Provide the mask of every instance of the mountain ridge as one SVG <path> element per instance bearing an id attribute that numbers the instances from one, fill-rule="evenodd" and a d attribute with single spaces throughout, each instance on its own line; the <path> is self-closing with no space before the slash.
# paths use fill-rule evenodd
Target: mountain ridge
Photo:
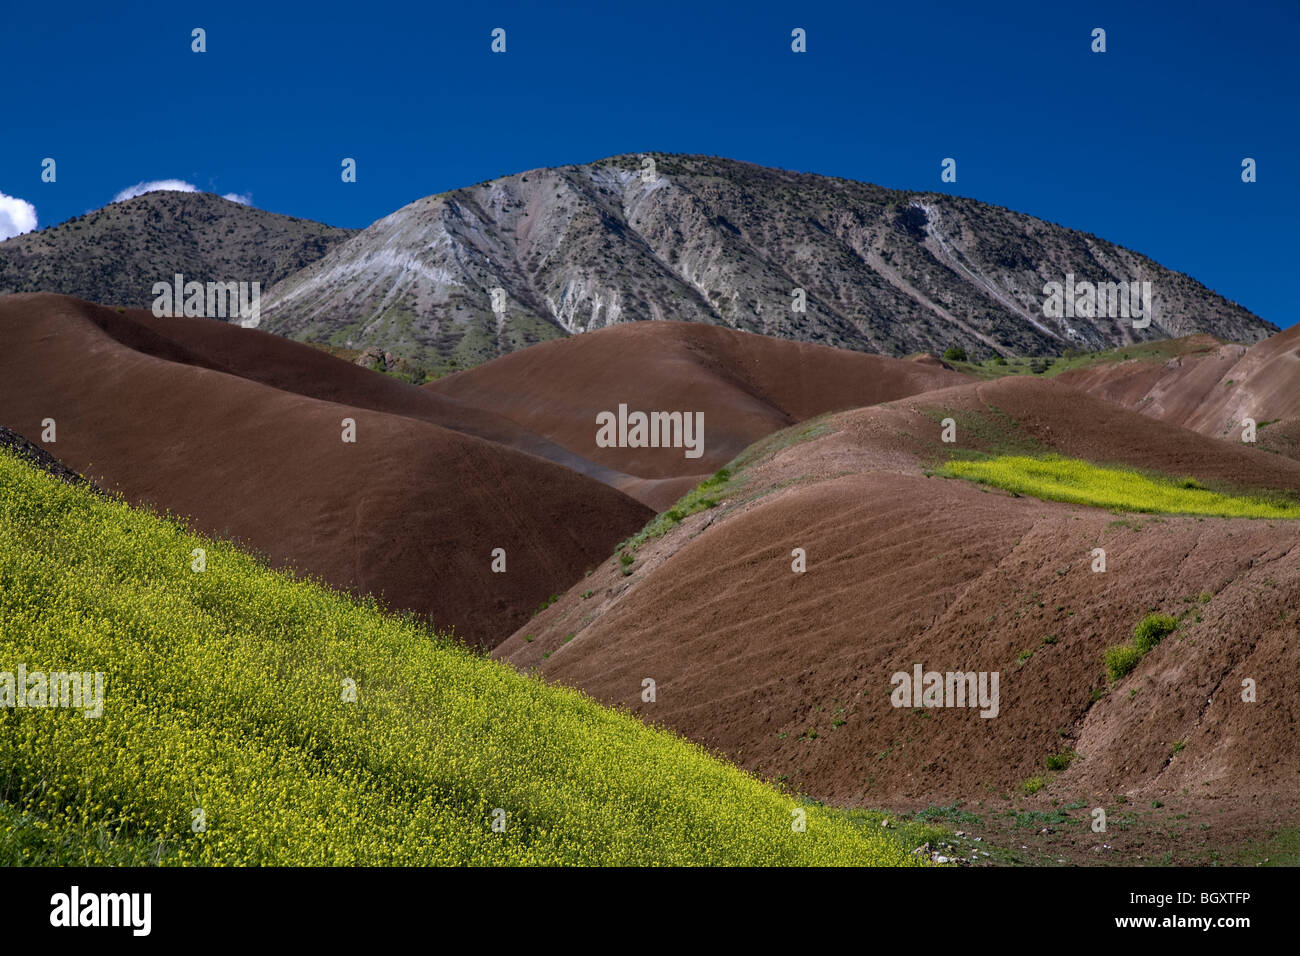
<path id="1" fill-rule="evenodd" d="M 108 205 L 54 226 L 0 241 L 0 293 L 53 292 L 102 304 L 147 309 L 154 303 L 153 283 L 171 280 L 179 272 L 192 281 L 261 282 L 262 291 L 323 255 L 356 231 L 262 210 L 209 193 L 160 190 Z"/>
<path id="2" fill-rule="evenodd" d="M 355 348 L 378 347 L 417 360 L 436 372 L 466 368 L 537 342 L 636 319 L 698 321 L 781 337 L 894 356 L 959 347 L 984 356 L 1048 354 L 1205 332 L 1251 343 L 1277 328 L 1182 274 L 1099 237 L 965 197 L 902 190 L 726 159 L 649 153 L 522 172 L 416 200 L 373 224 L 271 289 L 264 304 L 261 327 L 293 338 Z M 1155 314 L 1149 329 L 1135 329 L 1120 318 L 1055 320 L 1043 317 L 1044 285 L 1069 275 L 1081 281 L 1152 282 Z M 791 311 L 796 289 L 803 289 L 806 312 Z"/>
<path id="3" fill-rule="evenodd" d="M 1102 238 L 999 206 L 939 192 L 911 191 L 716 157 L 647 153 L 519 172 L 414 200 L 361 230 L 343 229 L 256 209 L 206 193 L 152 192 L 48 228 L 0 242 L 0 293 L 48 291 L 103 303 L 148 308 L 154 283 L 181 273 L 193 281 L 261 281 L 261 313 L 247 322 L 289 338 L 338 349 L 391 353 L 416 381 L 472 367 L 530 345 L 629 321 L 666 319 L 701 323 L 893 357 L 959 348 L 978 358 L 1048 355 L 1098 350 L 1201 333 L 1250 345 L 1275 332 L 1276 327 L 1187 276 Z M 1047 282 L 1151 283 L 1153 318 L 1145 330 L 1124 318 L 1049 318 L 1043 314 Z"/>

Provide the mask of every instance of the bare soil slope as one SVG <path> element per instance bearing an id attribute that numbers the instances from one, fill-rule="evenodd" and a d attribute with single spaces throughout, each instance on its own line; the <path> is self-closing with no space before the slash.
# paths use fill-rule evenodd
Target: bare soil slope
<path id="1" fill-rule="evenodd" d="M 18 295 L 0 298 L 0 420 L 77 471 L 131 500 L 189 517 L 204 532 L 235 537 L 281 566 L 292 565 L 354 592 L 382 594 L 391 606 L 414 610 L 472 640 L 490 644 L 515 626 L 548 595 L 572 582 L 650 515 L 648 509 L 604 484 L 542 459 L 435 423 L 488 430 L 490 416 L 461 411 L 450 403 L 274 336 L 206 320 L 156 319 L 147 312 L 119 312 L 62 296 Z M 507 572 L 491 572 L 493 548 L 507 550 Z M 56 421 L 56 442 L 41 442 L 44 419 Z M 356 443 L 344 443 L 342 421 L 355 420 Z"/>
<path id="2" fill-rule="evenodd" d="M 1063 383 L 1158 418 L 1179 424 L 1206 435 L 1240 441 L 1244 418 L 1251 418 L 1268 429 L 1258 431 L 1258 445 L 1295 457 L 1300 426 L 1300 326 L 1294 326 L 1248 348 L 1244 345 L 1218 344 L 1205 337 L 1204 345 L 1161 364 L 1133 361 L 1064 372 L 1059 378 Z"/>
<path id="3" fill-rule="evenodd" d="M 709 325 L 677 322 L 649 322 L 624 324 L 526 349 L 424 386 L 425 390 L 495 413 L 552 440 L 581 457 L 635 478 L 619 486 L 660 511 L 755 441 L 779 429 L 823 413 L 875 404 L 968 380 L 935 360 L 902 360 L 757 335 Z M 688 458 L 676 448 L 599 448 L 595 416 L 602 411 L 616 412 L 622 403 L 630 410 L 704 412 L 704 453 L 700 458 Z"/>
<path id="4" fill-rule="evenodd" d="M 1290 522 L 1135 516 L 1026 498 L 924 473 L 953 450 L 939 441 L 941 418 L 958 421 L 958 448 L 995 452 L 1045 451 L 1251 486 L 1300 490 L 1300 464 L 1154 420 L 1048 381 L 1019 378 L 953 388 L 831 417 L 831 434 L 785 432 L 754 448 L 718 505 L 638 547 L 628 576 L 614 558 L 497 648 L 497 655 L 683 732 L 768 778 L 834 803 L 917 807 L 1016 793 L 1027 779 L 1045 778 L 1039 805 L 1103 806 L 1122 818 L 1124 801 L 1180 802 L 1202 813 L 1217 803 L 1238 808 L 1258 800 L 1295 809 L 1298 789 L 1300 529 Z M 925 670 L 1000 672 L 998 716 L 983 719 L 976 709 L 894 708 L 890 675 L 919 663 Z M 1136 623 L 1153 610 L 1180 617 L 1181 625 L 1114 686 L 1104 677 L 1104 648 L 1128 640 Z M 1064 771 L 1047 771 L 1048 756 L 1078 753 Z M 1082 842 L 1122 844 L 1122 834 L 1097 837 L 1081 825 Z M 795 548 L 806 549 L 807 572 L 791 571 Z M 1094 548 L 1106 550 L 1106 572 L 1093 572 Z M 1254 704 L 1241 699 L 1247 677 L 1259 690 Z M 655 681 L 655 701 L 644 699 L 646 678 Z"/>

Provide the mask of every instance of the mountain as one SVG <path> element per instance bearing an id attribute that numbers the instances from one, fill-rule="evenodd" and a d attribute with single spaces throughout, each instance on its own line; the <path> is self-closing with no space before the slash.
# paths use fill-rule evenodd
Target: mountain
<path id="1" fill-rule="evenodd" d="M 153 302 L 152 285 L 181 273 L 188 280 L 262 282 L 262 290 L 322 256 L 356 232 L 253 208 L 207 193 L 159 191 L 109 205 L 55 226 L 0 242 L 0 294 L 19 292 L 55 292 L 109 305 L 148 308 Z"/>
<path id="2" fill-rule="evenodd" d="M 544 340 L 629 321 L 674 318 L 894 356 L 961 346 L 974 356 L 1058 354 L 1070 348 L 1089 350 L 1202 332 L 1249 344 L 1270 335 L 1276 328 L 1186 276 L 1097 237 L 963 197 L 886 189 L 874 185 L 715 158 L 654 153 L 521 173 L 419 200 L 380 220 L 276 285 L 263 300 L 261 327 L 297 339 L 351 348 L 378 347 L 440 371 L 467 367 Z M 1150 328 L 1133 329 L 1128 319 L 1051 319 L 1044 316 L 1045 284 L 1073 282 L 1150 282 L 1154 312 Z M 805 290 L 806 313 L 793 312 L 795 289 Z M 501 289 L 495 312 L 491 290 Z M 655 175 L 642 175 L 651 160 Z"/>

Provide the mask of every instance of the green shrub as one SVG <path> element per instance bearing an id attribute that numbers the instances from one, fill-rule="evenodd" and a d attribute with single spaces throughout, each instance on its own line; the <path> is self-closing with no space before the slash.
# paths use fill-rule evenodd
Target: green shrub
<path id="1" fill-rule="evenodd" d="M 1051 755 L 1046 758 L 1046 766 L 1048 770 L 1057 771 L 1062 771 L 1068 768 L 1071 762 L 1077 755 L 1074 751 L 1066 751 L 1058 754 Z"/>
<path id="2" fill-rule="evenodd" d="M 1127 643 L 1109 646 L 1104 653 L 1104 660 L 1108 678 L 1113 682 L 1120 680 L 1134 669 L 1142 657 L 1142 653 Z"/>
<path id="3" fill-rule="evenodd" d="M 1104 653 L 1104 662 L 1107 674 L 1111 682 L 1117 681 L 1132 671 L 1143 656 L 1158 644 L 1163 637 L 1177 629 L 1178 619 L 1168 615 L 1153 613 L 1143 618 L 1135 627 L 1133 637 L 1129 643 L 1116 645 L 1107 648 Z"/>
<path id="4" fill-rule="evenodd" d="M 943 357 L 946 361 L 959 362 L 966 362 L 968 359 L 967 353 L 964 348 L 958 347 L 950 347 L 943 353 Z"/>
<path id="5" fill-rule="evenodd" d="M 1134 629 L 1133 646 L 1140 656 L 1145 654 L 1160 642 L 1162 638 L 1177 629 L 1177 620 L 1171 616 L 1158 614 L 1150 614 L 1137 624 Z"/>

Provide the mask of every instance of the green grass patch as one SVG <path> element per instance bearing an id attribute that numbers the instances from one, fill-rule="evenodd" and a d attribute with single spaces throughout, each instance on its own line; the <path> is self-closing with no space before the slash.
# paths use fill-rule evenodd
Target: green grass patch
<path id="1" fill-rule="evenodd" d="M 74 708 L 0 708 L 0 864 L 456 865 L 905 864 L 917 862 L 903 847 L 822 807 L 804 806 L 693 744 L 559 686 L 543 683 L 433 633 L 412 615 L 396 616 L 315 583 L 271 570 L 233 545 L 191 534 L 184 526 L 66 484 L 0 452 L 0 672 L 103 672 L 103 715 L 89 720 Z M 207 571 L 191 571 L 193 549 L 207 551 Z M 206 827 L 191 828 L 200 807 Z"/>
<path id="2" fill-rule="evenodd" d="M 738 497 L 745 480 L 744 471 L 770 460 L 786 448 L 829 434 L 833 431 L 826 422 L 827 416 L 820 416 L 776 432 L 749 446 L 727 465 L 682 497 L 669 509 L 654 518 L 636 534 L 617 545 L 614 551 L 627 553 L 633 551 L 648 540 L 661 537 L 690 515 L 716 507 L 725 499 Z M 768 493 L 769 489 L 747 497 L 749 501 Z M 631 573 L 625 566 L 624 574 Z"/>
<path id="3" fill-rule="evenodd" d="M 1054 377 L 1070 370 L 1133 361 L 1162 364 L 1175 356 L 1200 353 L 1208 350 L 1205 346 L 1189 347 L 1189 343 L 1174 339 L 1140 344 L 1093 352 L 1068 349 L 1056 356 L 1032 356 L 1010 358 L 994 357 L 979 361 L 961 361 L 945 357 L 945 361 L 953 368 L 977 378 L 987 380 L 1016 375 L 1038 375 L 1044 377 Z"/>
<path id="4" fill-rule="evenodd" d="M 1134 647 L 1140 654 L 1144 655 L 1169 634 L 1176 630 L 1178 624 L 1177 619 L 1172 616 L 1152 613 L 1143 618 L 1135 627 L 1132 643 Z"/>
<path id="5" fill-rule="evenodd" d="M 951 840 L 953 836 L 950 830 L 934 822 L 915 816 L 911 817 L 873 810 L 855 809 L 836 810 L 842 819 L 856 826 L 863 832 L 886 839 L 908 852 L 926 843 L 937 844 Z"/>
<path id="6" fill-rule="evenodd" d="M 1079 825 L 1079 820 L 1071 817 L 1063 810 L 1042 811 L 1034 810 L 1013 811 L 1006 812 L 1006 817 L 1013 820 L 1016 827 L 1023 828 L 1040 828 L 1047 826 Z"/>
<path id="7" fill-rule="evenodd" d="M 1245 844 L 1236 850 L 1232 861 L 1240 865 L 1278 866 L 1296 867 L 1300 865 L 1300 826 L 1288 826 L 1280 829 L 1270 838 L 1261 842 Z"/>
<path id="8" fill-rule="evenodd" d="M 1300 504 L 1286 499 L 1260 497 L 1207 490 L 1192 479 L 1175 479 L 1144 474 L 1132 469 L 1099 466 L 1086 461 L 1051 455 L 1039 457 L 1010 455 L 986 460 L 950 460 L 936 472 L 946 477 L 960 478 L 1000 488 L 1020 495 L 1129 512 L 1279 519 L 1300 518 Z"/>
<path id="9" fill-rule="evenodd" d="M 946 806 L 932 805 L 912 814 L 912 820 L 929 823 L 944 822 L 955 825 L 974 826 L 983 826 L 983 819 L 976 813 L 962 809 L 959 803 L 954 803 Z"/>
<path id="10" fill-rule="evenodd" d="M 626 573 L 630 573 L 626 567 L 632 561 L 630 553 L 646 541 L 663 535 L 690 515 L 715 507 L 719 504 L 732 480 L 732 471 L 725 466 L 676 502 L 671 508 L 655 517 L 640 531 L 617 546 L 615 550 L 623 553 L 619 556 L 624 563 Z"/>

